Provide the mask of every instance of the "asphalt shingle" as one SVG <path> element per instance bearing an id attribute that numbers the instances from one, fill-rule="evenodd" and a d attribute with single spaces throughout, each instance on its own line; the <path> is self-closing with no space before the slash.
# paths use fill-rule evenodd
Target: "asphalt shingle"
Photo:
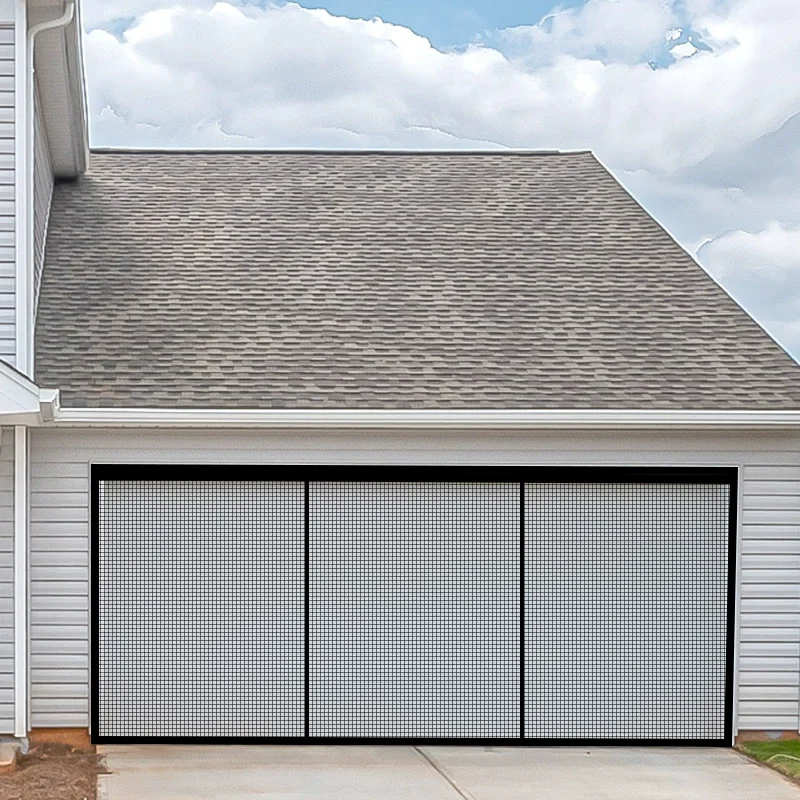
<path id="1" fill-rule="evenodd" d="M 61 390 L 63 405 L 73 407 L 358 408 L 566 408 L 800 409 L 800 367 L 652 220 L 590 153 L 94 152 L 87 175 L 55 187 L 37 320 L 36 383 Z"/>

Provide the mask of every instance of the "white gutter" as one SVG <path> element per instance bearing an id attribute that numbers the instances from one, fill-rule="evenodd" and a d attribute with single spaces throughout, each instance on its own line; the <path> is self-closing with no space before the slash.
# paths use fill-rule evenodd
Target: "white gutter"
<path id="1" fill-rule="evenodd" d="M 281 429 L 494 429 L 715 429 L 800 430 L 800 411 L 577 410 L 277 410 L 255 409 L 202 409 L 60 408 L 56 404 L 52 411 L 52 422 L 44 422 L 45 426 L 72 427 L 270 428 Z"/>

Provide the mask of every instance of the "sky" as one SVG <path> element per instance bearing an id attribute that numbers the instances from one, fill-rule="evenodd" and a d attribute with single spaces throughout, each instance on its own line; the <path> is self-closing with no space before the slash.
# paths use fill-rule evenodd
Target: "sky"
<path id="1" fill-rule="evenodd" d="M 227 0 L 81 0 L 92 146 L 201 147 L 471 148 L 592 149 L 634 196 L 778 342 L 800 361 L 800 4 L 797 0 L 573 0 L 556 6 L 548 0 L 318 0 L 306 3 Z"/>

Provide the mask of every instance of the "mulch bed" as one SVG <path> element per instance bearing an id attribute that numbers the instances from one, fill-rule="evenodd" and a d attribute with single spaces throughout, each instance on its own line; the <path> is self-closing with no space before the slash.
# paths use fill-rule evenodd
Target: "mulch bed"
<path id="1" fill-rule="evenodd" d="M 97 775 L 106 772 L 102 756 L 60 744 L 52 743 L 43 743 L 31 748 L 27 755 L 19 757 L 17 770 L 0 775 L 0 800 L 97 800 Z"/>

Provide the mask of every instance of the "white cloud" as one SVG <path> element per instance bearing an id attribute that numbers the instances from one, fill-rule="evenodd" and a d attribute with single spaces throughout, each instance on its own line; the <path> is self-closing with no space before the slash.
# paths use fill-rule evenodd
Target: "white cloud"
<path id="1" fill-rule="evenodd" d="M 672 56 L 677 59 L 685 58 L 693 56 L 695 53 L 699 52 L 698 48 L 693 45 L 692 42 L 687 41 L 687 42 L 673 46 L 669 51 Z"/>
<path id="2" fill-rule="evenodd" d="M 210 8 L 216 0 L 177 0 L 177 2 L 167 3 L 163 0 L 80 0 L 81 15 L 84 27 L 88 31 L 102 27 L 108 27 L 120 21 L 128 21 L 140 18 L 147 12 L 165 7 L 167 5 L 176 6 L 181 5 L 200 8 Z"/>
<path id="3" fill-rule="evenodd" d="M 162 0 L 97 0 L 85 3 L 86 53 L 93 144 L 97 145 L 164 146 L 491 147 L 592 148 L 690 250 L 711 239 L 703 255 L 722 253 L 726 229 L 765 230 L 768 220 L 780 220 L 788 231 L 800 226 L 800 54 L 793 31 L 800 27 L 800 3 L 790 0 L 591 0 L 580 9 L 557 11 L 540 24 L 505 31 L 461 51 L 443 52 L 409 29 L 377 20 L 356 20 L 294 5 Z M 764 306 L 760 312 L 765 324 L 790 325 Z M 657 70 L 645 62 L 657 47 L 667 61 Z M 712 51 L 678 41 L 687 30 Z M 752 276 L 768 290 L 774 278 L 762 271 Z M 800 281 L 784 292 L 800 298 Z"/>
<path id="4" fill-rule="evenodd" d="M 780 290 L 772 297 L 770 301 L 783 303 L 787 301 L 785 288 L 800 283 L 800 229 L 785 228 L 780 222 L 773 221 L 764 229 L 756 232 L 736 231 L 724 234 L 706 243 L 700 248 L 699 253 L 711 274 L 721 281 L 737 280 L 741 281 L 750 280 L 756 275 L 766 275 L 774 286 L 781 284 Z M 793 297 L 791 303 L 797 302 Z"/>
<path id="5" fill-rule="evenodd" d="M 150 138 L 172 141 L 181 127 L 199 130 L 211 125 L 260 145 L 342 143 L 336 130 L 352 131 L 351 143 L 371 145 L 389 140 L 400 146 L 414 145 L 417 128 L 441 129 L 456 137 L 519 147 L 594 148 L 615 167 L 667 172 L 699 162 L 722 147 L 743 144 L 779 126 L 800 104 L 800 54 L 786 31 L 800 21 L 800 8 L 778 0 L 761 0 L 758 13 L 745 1 L 724 16 L 708 17 L 703 23 L 712 36 L 727 43 L 719 53 L 700 52 L 665 69 L 577 55 L 585 47 L 616 52 L 635 40 L 635 51 L 652 39 L 663 41 L 674 14 L 655 0 L 591 0 L 580 12 L 559 14 L 550 32 L 538 25 L 513 35 L 550 43 L 547 63 L 534 66 L 488 47 L 470 46 L 463 52 L 443 53 L 409 30 L 379 21 L 353 20 L 295 6 L 238 8 L 227 3 L 192 6 L 177 5 L 147 12 L 119 38 L 97 29 L 86 37 L 94 142 L 109 142 L 100 112 L 108 106 L 132 125 L 150 124 Z M 741 113 L 769 77 L 773 88 L 753 112 Z M 623 19 L 636 21 L 630 31 Z M 200 144 L 196 134 L 187 144 Z"/>
<path id="6" fill-rule="evenodd" d="M 589 0 L 578 8 L 557 10 L 544 18 L 538 25 L 516 27 L 505 31 L 504 35 L 518 47 L 524 48 L 526 60 L 530 63 L 545 63 L 563 55 L 585 58 L 600 58 L 607 63 L 614 62 L 635 63 L 644 59 L 656 47 L 661 44 L 677 18 L 671 3 L 658 0 Z"/>
<path id="7" fill-rule="evenodd" d="M 704 244 L 698 251 L 698 257 L 709 272 L 730 292 L 733 297 L 757 318 L 762 319 L 774 336 L 793 352 L 800 353 L 800 228 L 789 228 L 774 220 L 766 227 L 756 232 L 736 231 L 724 234 Z"/>

